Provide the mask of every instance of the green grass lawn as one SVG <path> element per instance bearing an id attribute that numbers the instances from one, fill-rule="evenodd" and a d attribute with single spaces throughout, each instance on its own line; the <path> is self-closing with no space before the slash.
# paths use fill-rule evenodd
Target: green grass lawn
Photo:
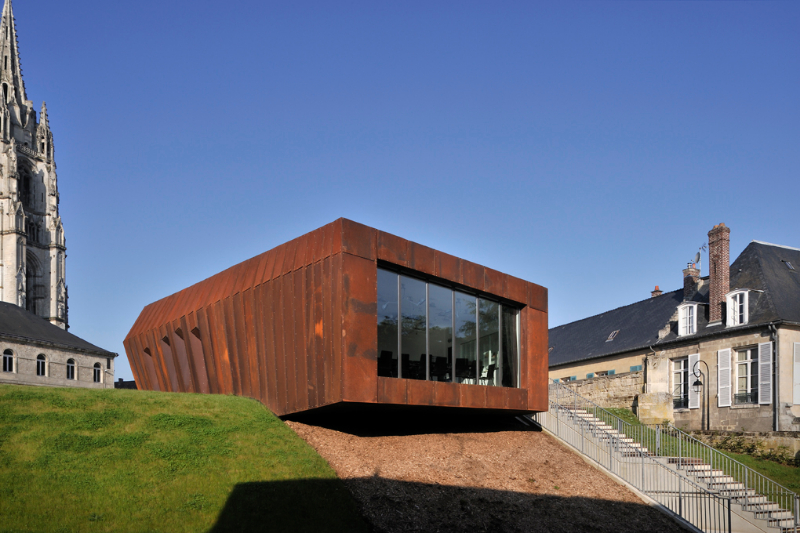
<path id="1" fill-rule="evenodd" d="M 138 391 L 46 388 L 0 385 L 0 532 L 63 532 L 336 531 L 367 531 L 351 497 L 324 459 L 257 401 L 231 396 L 162 393 Z"/>

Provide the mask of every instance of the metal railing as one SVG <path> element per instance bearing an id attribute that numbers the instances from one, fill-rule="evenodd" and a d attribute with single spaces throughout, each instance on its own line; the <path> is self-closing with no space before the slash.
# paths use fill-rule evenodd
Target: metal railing
<path id="1" fill-rule="evenodd" d="M 549 412 L 536 414 L 532 417 L 543 427 L 586 456 L 702 531 L 707 532 L 731 533 L 732 515 L 731 500 L 713 493 L 702 486 L 650 457 L 644 448 L 635 446 L 629 439 L 603 424 L 584 418 L 592 415 L 551 402 Z"/>
<path id="2" fill-rule="evenodd" d="M 560 383 L 550 383 L 550 415 L 547 421 L 552 424 L 552 416 L 556 416 L 559 424 L 563 426 L 561 419 L 572 420 L 576 417 L 594 417 L 598 422 L 593 425 L 611 427 L 608 433 L 618 435 L 620 440 L 629 438 L 629 447 L 639 449 L 651 459 L 671 471 L 664 463 L 693 478 L 705 490 L 739 504 L 742 510 L 752 513 L 757 517 L 769 520 L 774 527 L 797 529 L 800 524 L 800 500 L 797 494 L 712 447 L 671 425 L 648 425 L 628 423 L 575 392 L 572 388 Z M 542 426 L 554 433 L 549 427 L 540 421 Z M 569 412 L 583 414 L 570 417 Z M 576 422 L 581 427 L 587 424 Z"/>

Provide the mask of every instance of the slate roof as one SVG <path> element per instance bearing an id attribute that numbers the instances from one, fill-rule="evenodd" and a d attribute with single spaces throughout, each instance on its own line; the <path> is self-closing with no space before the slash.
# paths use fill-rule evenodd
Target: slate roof
<path id="1" fill-rule="evenodd" d="M 46 320 L 16 305 L 0 301 L 0 337 L 10 338 L 22 342 L 35 342 L 53 345 L 57 347 L 76 350 L 106 357 L 117 357 L 116 353 L 110 352 L 96 346 L 52 324 Z"/>
<path id="2" fill-rule="evenodd" d="M 554 366 L 647 348 L 651 346 L 736 330 L 723 324 L 708 327 L 708 296 L 709 284 L 706 276 L 703 284 L 692 300 L 698 302 L 697 335 L 678 338 L 676 307 L 683 302 L 683 288 L 588 318 L 549 329 L 549 366 Z M 770 323 L 785 322 L 800 323 L 800 249 L 753 241 L 748 245 L 730 267 L 730 290 L 749 289 L 749 322 L 742 329 Z M 659 332 L 669 323 L 671 328 L 666 336 L 659 340 Z M 609 335 L 618 330 L 613 340 L 608 341 Z M 787 265 L 787 261 L 796 269 L 792 271 Z"/>

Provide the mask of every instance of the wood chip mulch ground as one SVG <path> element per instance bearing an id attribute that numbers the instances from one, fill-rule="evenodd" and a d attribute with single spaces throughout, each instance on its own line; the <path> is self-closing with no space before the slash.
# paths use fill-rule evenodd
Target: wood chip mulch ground
<path id="1" fill-rule="evenodd" d="M 686 531 L 665 515 L 640 500 L 636 495 L 595 468 L 547 434 L 532 430 L 511 419 L 506 419 L 500 424 L 465 424 L 448 427 L 431 419 L 426 427 L 416 430 L 413 422 L 404 425 L 376 424 L 367 419 L 360 422 L 350 417 L 346 422 L 322 423 L 316 420 L 286 421 L 289 426 L 321 454 L 345 482 L 375 532 L 621 532 L 681 532 Z"/>

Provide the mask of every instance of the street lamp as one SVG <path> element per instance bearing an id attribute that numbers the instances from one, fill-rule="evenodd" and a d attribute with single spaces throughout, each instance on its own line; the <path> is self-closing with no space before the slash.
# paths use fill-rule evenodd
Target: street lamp
<path id="1" fill-rule="evenodd" d="M 695 393 L 701 394 L 703 387 L 703 383 L 700 378 L 704 375 L 699 368 L 699 363 L 703 363 L 706 367 L 706 375 L 710 375 L 710 372 L 707 363 L 698 359 L 693 366 L 692 373 L 696 378 L 692 386 Z M 706 391 L 706 395 L 703 397 L 704 409 L 701 413 L 701 431 L 703 428 L 703 418 L 705 418 L 705 429 L 706 431 L 710 430 L 710 417 L 708 401 L 707 397 L 708 393 Z"/>

